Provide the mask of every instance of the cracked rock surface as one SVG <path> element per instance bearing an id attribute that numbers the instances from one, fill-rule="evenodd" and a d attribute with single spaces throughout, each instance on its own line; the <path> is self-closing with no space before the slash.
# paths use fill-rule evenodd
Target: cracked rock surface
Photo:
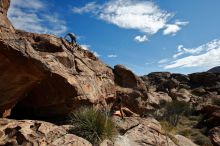
<path id="1" fill-rule="evenodd" d="M 6 145 L 15 146 L 19 145 L 30 146 L 82 146 L 92 146 L 88 141 L 72 134 L 68 134 L 68 133 L 63 127 L 54 125 L 54 124 L 49 123 L 41 121 L 27 120 L 18 120 L 0 119 L 0 145 Z"/>

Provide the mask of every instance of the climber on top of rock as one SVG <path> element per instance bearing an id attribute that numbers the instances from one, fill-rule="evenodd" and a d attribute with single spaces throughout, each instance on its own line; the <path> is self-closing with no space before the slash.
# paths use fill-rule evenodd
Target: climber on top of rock
<path id="1" fill-rule="evenodd" d="M 71 40 L 70 42 L 73 46 L 74 43 L 76 43 L 76 35 L 72 33 L 69 33 L 63 38 L 67 40 L 68 35 L 69 36 Z"/>

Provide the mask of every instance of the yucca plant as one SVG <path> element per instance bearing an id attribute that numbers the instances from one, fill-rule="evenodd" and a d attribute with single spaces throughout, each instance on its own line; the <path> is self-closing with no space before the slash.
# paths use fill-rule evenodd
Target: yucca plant
<path id="1" fill-rule="evenodd" d="M 89 141 L 94 145 L 97 145 L 105 139 L 110 139 L 110 140 L 114 138 L 117 132 L 115 131 L 117 131 L 113 122 L 110 117 L 109 117 L 104 113 L 99 110 L 89 107 L 84 107 L 71 113 L 69 117 L 70 117 L 70 124 L 72 124 L 74 128 L 71 129 L 70 132 L 88 140 Z"/>

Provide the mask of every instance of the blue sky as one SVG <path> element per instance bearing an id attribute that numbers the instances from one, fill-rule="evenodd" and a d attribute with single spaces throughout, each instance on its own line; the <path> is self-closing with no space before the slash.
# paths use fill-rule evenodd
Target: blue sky
<path id="1" fill-rule="evenodd" d="M 129 68 L 139 75 L 147 74 L 156 71 L 166 71 L 183 73 L 187 74 L 193 72 L 204 71 L 215 66 L 220 65 L 220 17 L 219 0 L 149 0 L 61 0 L 12 0 L 12 5 L 9 11 L 9 17 L 16 28 L 34 32 L 55 34 L 59 36 L 63 36 L 68 32 L 74 32 L 78 37 L 78 42 L 86 49 L 93 51 L 104 62 L 112 67 L 117 64 L 122 64 Z"/>

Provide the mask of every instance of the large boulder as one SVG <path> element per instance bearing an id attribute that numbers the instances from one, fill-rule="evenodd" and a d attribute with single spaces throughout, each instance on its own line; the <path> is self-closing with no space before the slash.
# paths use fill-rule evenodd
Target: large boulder
<path id="1" fill-rule="evenodd" d="M 70 146 L 68 145 L 75 146 L 93 146 L 88 141 L 82 138 L 69 133 L 62 127 L 49 123 L 40 121 L 28 120 L 18 120 L 20 121 L 14 120 L 4 119 L 0 119 L 0 145 L 8 145 L 12 146 L 23 145 L 27 146 L 31 145 L 42 146 Z"/>
<path id="2" fill-rule="evenodd" d="M 121 98 L 124 106 L 130 109 L 134 112 L 139 114 L 143 114 L 143 112 L 147 109 L 148 109 L 147 105 L 148 93 L 148 87 L 141 78 L 135 75 L 132 71 L 121 65 L 116 65 L 114 68 L 115 82 L 117 86 L 116 87 L 116 96 L 117 98 Z"/>
<path id="3" fill-rule="evenodd" d="M 95 105 L 106 106 L 106 99 L 115 99 L 115 94 L 114 75 L 112 69 L 103 63 L 90 52 L 82 49 L 79 45 L 75 44 L 73 46 L 65 40 L 52 35 L 30 33 L 14 29 L 7 17 L 6 12 L 10 2 L 9 0 L 1 0 L 0 10 L 6 10 L 0 13 L 0 92 L 0 115 L 5 117 L 10 115 L 11 111 L 17 115 L 25 115 L 27 114 L 46 117 L 53 116 L 63 116 L 67 114 L 72 110 L 81 106 L 88 105 Z"/>
<path id="4" fill-rule="evenodd" d="M 161 92 L 149 92 L 148 95 L 147 103 L 152 106 L 156 108 L 158 108 L 161 106 L 159 105 L 164 105 L 165 103 L 173 101 L 172 100 L 172 99 L 167 93 Z"/>
<path id="5" fill-rule="evenodd" d="M 176 100 L 181 101 L 189 102 L 192 96 L 192 94 L 187 90 L 183 88 L 179 89 L 172 89 L 170 92 L 171 97 Z"/>
<path id="6" fill-rule="evenodd" d="M 128 146 L 126 145 L 145 146 L 157 145 L 166 146 L 174 146 L 178 145 L 174 143 L 170 138 L 166 136 L 161 127 L 160 123 L 154 119 L 150 118 L 143 119 L 139 118 L 131 117 L 132 118 L 127 118 L 123 121 L 119 119 L 115 119 L 115 122 L 119 130 L 123 131 L 122 135 L 117 138 L 114 145 L 117 146 Z"/>
<path id="7" fill-rule="evenodd" d="M 122 65 L 116 65 L 113 70 L 115 75 L 115 82 L 120 86 L 126 88 L 135 88 L 133 89 L 142 88 L 146 88 L 144 83 L 142 79 L 135 75 L 133 72 Z"/>
<path id="8" fill-rule="evenodd" d="M 156 91 L 160 91 L 164 92 L 169 93 L 171 89 L 178 88 L 180 84 L 181 81 L 183 83 L 181 84 L 186 84 L 187 80 L 187 77 L 183 75 L 179 74 L 172 74 L 168 72 L 152 72 L 146 76 L 142 76 L 142 78 L 145 82 L 147 84 L 151 87 L 148 88 L 150 88 L 154 87 Z"/>
<path id="9" fill-rule="evenodd" d="M 175 135 L 175 137 L 177 140 L 179 145 L 177 146 L 198 146 L 198 145 L 194 143 L 189 139 L 181 135 Z"/>
<path id="10" fill-rule="evenodd" d="M 149 112 L 154 111 L 162 105 L 167 102 L 171 102 L 172 100 L 172 99 L 167 93 L 161 92 L 155 92 L 151 91 L 149 92 L 145 90 L 142 91 L 140 90 L 128 88 L 117 87 L 116 89 L 117 91 L 116 95 L 118 98 L 122 98 L 122 100 L 123 106 L 128 108 L 132 111 L 140 115 L 144 115 L 148 113 Z"/>

